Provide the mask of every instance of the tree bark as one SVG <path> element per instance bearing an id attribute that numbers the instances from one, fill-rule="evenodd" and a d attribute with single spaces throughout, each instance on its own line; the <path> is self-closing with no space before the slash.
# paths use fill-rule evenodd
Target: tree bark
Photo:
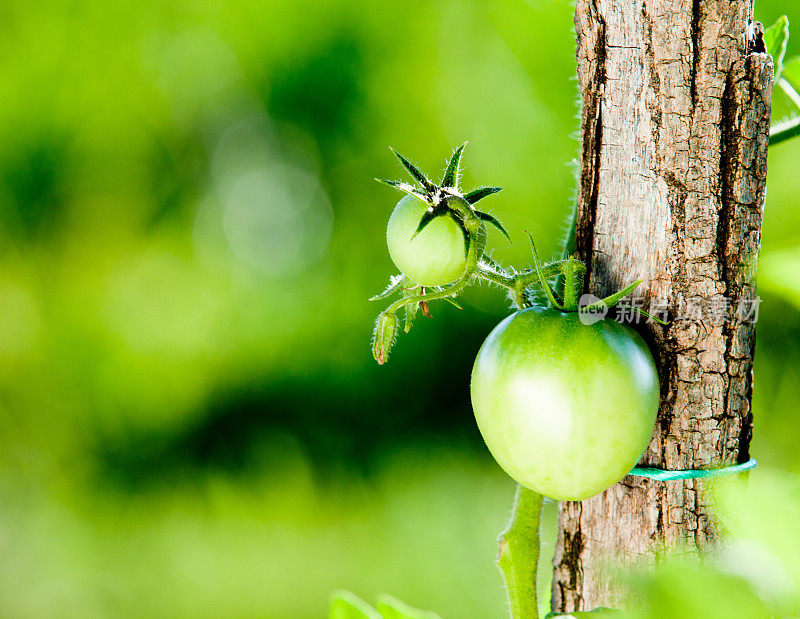
<path id="1" fill-rule="evenodd" d="M 651 300 L 668 300 L 670 326 L 639 322 L 639 327 L 651 345 L 659 367 L 662 398 L 654 435 L 640 465 L 669 469 L 691 469 L 747 461 L 752 428 L 751 401 L 754 322 L 735 314 L 740 300 L 755 299 L 754 277 L 764 203 L 773 60 L 765 53 L 752 53 L 744 35 L 752 16 L 753 2 L 742 0 L 577 0 L 575 17 L 579 83 L 583 101 L 581 162 L 574 254 L 587 263 L 588 289 L 601 298 L 640 278 L 646 280 L 639 290 L 647 309 Z M 624 592 L 605 567 L 610 559 L 653 564 L 663 549 L 683 543 L 701 552 L 720 537 L 703 485 L 696 480 L 661 482 L 630 476 L 601 494 L 583 502 L 561 503 L 552 596 L 553 611 L 566 612 L 620 604 Z M 715 315 L 728 298 L 731 304 L 722 318 Z"/>

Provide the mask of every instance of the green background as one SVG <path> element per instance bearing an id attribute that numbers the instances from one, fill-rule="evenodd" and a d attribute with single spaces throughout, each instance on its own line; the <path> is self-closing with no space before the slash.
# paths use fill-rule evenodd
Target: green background
<path id="1" fill-rule="evenodd" d="M 478 289 L 464 295 L 465 311 L 435 303 L 433 317 L 399 340 L 389 366 L 377 367 L 368 343 L 379 306 L 366 301 L 393 273 L 383 233 L 397 194 L 371 179 L 403 176 L 388 144 L 437 175 L 453 147 L 468 138 L 463 185 L 496 184 L 506 189 L 482 203 L 504 222 L 515 243 L 490 232 L 495 258 L 519 266 L 530 260 L 523 229 L 533 233 L 543 254 L 557 254 L 574 191 L 576 100 L 571 3 L 556 0 L 399 2 L 353 0 L 85 1 L 3 2 L 0 6 L 0 523 L 0 617 L 321 617 L 331 590 L 346 587 L 371 600 L 382 591 L 451 618 L 502 617 L 505 599 L 493 559 L 513 494 L 513 484 L 491 460 L 475 428 L 468 397 L 469 372 L 479 344 L 509 307 L 498 290 Z M 651 616 L 683 616 L 687 604 L 730 609 L 720 616 L 762 616 L 762 604 L 796 614 L 800 587 L 799 543 L 792 524 L 800 521 L 800 461 L 797 457 L 800 343 L 800 138 L 772 149 L 759 281 L 761 298 L 754 400 L 756 428 L 752 451 L 762 464 L 746 486 L 720 487 L 727 521 L 738 535 L 731 554 L 706 569 L 673 567 L 637 585 Z M 759 0 L 756 17 L 769 24 L 784 12 L 800 26 L 800 10 L 793 3 Z M 552 556 L 553 504 L 547 504 L 546 556 Z M 800 36 L 790 40 L 790 53 L 800 53 Z"/>

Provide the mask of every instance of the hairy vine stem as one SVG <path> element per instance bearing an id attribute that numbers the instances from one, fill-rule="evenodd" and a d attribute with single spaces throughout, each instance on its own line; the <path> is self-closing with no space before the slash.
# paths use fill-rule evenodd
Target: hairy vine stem
<path id="1" fill-rule="evenodd" d="M 508 596 L 509 610 L 513 619 L 533 619 L 538 617 L 537 582 L 537 573 L 540 550 L 539 537 L 540 520 L 543 495 L 517 484 L 511 518 L 507 527 L 498 537 L 499 549 L 497 564 L 503 575 Z"/>
<path id="2" fill-rule="evenodd" d="M 527 295 L 527 289 L 538 284 L 540 276 L 536 270 L 526 270 L 518 272 L 502 268 L 498 263 L 484 256 L 477 264 L 474 271 L 467 271 L 462 277 L 451 284 L 433 291 L 399 298 L 386 308 L 385 312 L 395 313 L 405 305 L 454 297 L 470 284 L 474 278 L 505 288 L 511 293 L 516 308 L 521 309 L 532 305 Z M 567 261 L 561 260 L 541 266 L 544 277 L 552 277 L 561 274 Z M 399 289 L 403 281 L 399 279 L 383 293 L 372 298 L 376 300 L 388 296 Z"/>

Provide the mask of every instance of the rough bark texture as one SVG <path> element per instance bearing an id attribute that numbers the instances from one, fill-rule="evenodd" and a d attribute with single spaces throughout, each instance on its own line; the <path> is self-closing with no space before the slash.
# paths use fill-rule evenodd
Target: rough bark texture
<path id="1" fill-rule="evenodd" d="M 668 299 L 671 325 L 640 324 L 656 355 L 661 377 L 662 401 L 653 438 L 641 464 L 668 469 L 700 468 L 747 460 L 752 424 L 750 405 L 755 325 L 734 315 L 738 300 L 756 297 L 753 282 L 764 202 L 773 63 L 767 54 L 749 53 L 744 34 L 752 15 L 751 0 L 577 0 L 576 15 L 578 74 L 583 101 L 581 171 L 576 232 L 576 255 L 588 263 L 589 290 L 602 297 L 638 279 L 646 280 L 639 290 L 648 308 L 651 299 Z M 719 537 L 701 483 L 692 480 L 664 482 L 628 477 L 602 494 L 584 502 L 563 502 L 560 509 L 552 600 L 553 610 L 565 612 L 619 604 L 622 593 L 604 566 L 612 559 L 652 564 L 663 549 L 683 542 L 700 551 Z M 705 315 L 698 319 L 678 309 L 683 299 L 685 310 L 701 306 Z M 712 317 L 725 307 L 725 297 L 733 304 L 723 319 Z"/>

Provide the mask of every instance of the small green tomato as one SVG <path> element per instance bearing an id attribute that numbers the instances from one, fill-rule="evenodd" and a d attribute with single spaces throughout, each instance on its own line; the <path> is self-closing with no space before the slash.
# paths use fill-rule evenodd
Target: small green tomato
<path id="1" fill-rule="evenodd" d="M 464 276 L 482 255 L 486 244 L 486 223 L 493 225 L 508 238 L 507 233 L 500 222 L 490 214 L 477 210 L 474 206 L 477 202 L 499 191 L 500 187 L 481 187 L 462 195 L 458 187 L 460 162 L 466 142 L 455 150 L 438 186 L 397 151 L 392 150 L 415 181 L 413 185 L 398 181 L 376 179 L 408 194 L 396 204 L 387 226 L 387 242 L 391 258 L 397 267 L 412 281 L 423 286 L 439 287 L 452 283 Z"/>
<path id="2" fill-rule="evenodd" d="M 602 320 L 591 325 L 583 324 L 577 313 L 566 313 L 553 309 L 531 308 L 510 315 L 492 331 L 480 349 L 472 373 L 471 394 L 476 420 L 486 444 L 499 465 L 520 484 L 554 499 L 563 500 L 583 500 L 600 492 L 623 478 L 639 460 L 651 437 L 659 404 L 659 381 L 654 361 L 643 339 L 631 328 L 611 320 Z"/>
<path id="3" fill-rule="evenodd" d="M 387 243 L 391 258 L 398 269 L 420 285 L 427 286 L 443 286 L 456 280 L 464 274 L 467 265 L 464 233 L 452 215 L 446 212 L 435 218 L 417 234 L 419 222 L 428 209 L 428 204 L 413 196 L 407 195 L 398 202 L 389 220 L 387 228 Z M 482 254 L 486 241 L 486 227 L 482 223 L 477 233 L 478 255 Z"/>

